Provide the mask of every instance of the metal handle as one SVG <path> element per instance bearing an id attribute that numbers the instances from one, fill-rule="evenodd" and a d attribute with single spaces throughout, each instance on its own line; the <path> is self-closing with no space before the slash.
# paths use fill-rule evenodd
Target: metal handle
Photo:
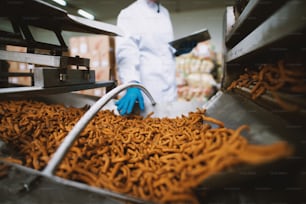
<path id="1" fill-rule="evenodd" d="M 66 137 L 53 156 L 46 167 L 45 168 L 42 173 L 47 176 L 52 176 L 54 171 L 63 159 L 72 145 L 79 135 L 90 121 L 102 107 L 110 101 L 114 96 L 118 94 L 122 91 L 130 87 L 137 87 L 141 89 L 147 96 L 150 100 L 152 104 L 153 105 L 157 104 L 156 103 L 153 98 L 149 92 L 145 87 L 138 83 L 128 83 L 130 84 L 121 85 L 115 88 L 109 92 L 101 98 L 93 105 L 91 107 L 81 118 L 75 125 Z"/>

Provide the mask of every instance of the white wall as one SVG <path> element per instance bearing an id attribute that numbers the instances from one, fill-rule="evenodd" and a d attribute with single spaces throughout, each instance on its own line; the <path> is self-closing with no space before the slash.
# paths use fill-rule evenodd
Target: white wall
<path id="1" fill-rule="evenodd" d="M 225 10 L 225 6 L 224 8 L 219 8 L 203 10 L 192 11 L 188 12 L 184 12 L 170 13 L 173 24 L 175 38 L 178 38 L 202 29 L 207 28 L 211 36 L 211 40 L 217 52 L 222 52 L 222 45 L 223 41 L 222 37 L 223 29 L 223 18 Z M 87 35 L 87 34 L 67 32 L 63 32 L 64 39 L 69 47 L 69 37 L 76 36 Z M 37 32 L 43 38 L 47 39 L 53 43 L 57 44 L 56 39 L 51 38 L 50 34 L 41 34 L 44 32 Z M 103 22 L 108 23 L 115 25 L 116 23 L 116 19 L 110 19 Z M 34 36 L 35 34 L 35 28 L 34 31 Z"/>
<path id="2" fill-rule="evenodd" d="M 219 9 L 201 10 L 189 12 L 176 13 L 172 13 L 171 16 L 173 24 L 175 38 L 178 38 L 204 28 L 207 28 L 211 36 L 211 41 L 215 47 L 217 52 L 222 52 L 223 32 L 223 16 L 226 8 L 217 8 Z"/>
<path id="3" fill-rule="evenodd" d="M 170 13 L 173 25 L 174 33 L 175 38 L 178 38 L 194 32 L 202 29 L 207 28 L 211 36 L 211 40 L 217 52 L 222 52 L 223 34 L 223 18 L 226 7 L 222 8 L 217 8 L 213 9 L 199 10 L 187 12 L 182 12 Z M 116 25 L 116 19 L 111 19 L 104 22 Z"/>

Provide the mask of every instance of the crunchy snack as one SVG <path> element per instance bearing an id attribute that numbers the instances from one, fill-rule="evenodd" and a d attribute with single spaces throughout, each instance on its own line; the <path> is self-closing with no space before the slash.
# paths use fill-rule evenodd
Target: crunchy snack
<path id="1" fill-rule="evenodd" d="M 277 92 L 282 90 L 288 92 L 295 94 L 306 94 L 306 72 L 305 68 L 300 65 L 294 65 L 286 67 L 284 61 L 278 61 L 277 65 L 269 64 L 264 64 L 260 66 L 258 71 L 251 71 L 245 68 L 245 73 L 241 74 L 239 78 L 231 83 L 227 90 L 231 90 L 237 87 L 245 87 L 251 89 L 251 98 L 254 100 L 267 92 L 265 91 L 270 91 L 277 104 L 285 110 L 290 111 L 296 111 L 300 109 L 298 105 L 286 102 L 282 99 Z"/>
<path id="2" fill-rule="evenodd" d="M 286 142 L 280 142 L 266 146 L 248 144 L 247 140 L 241 135 L 243 131 L 248 129 L 248 125 L 243 125 L 235 130 L 224 127 L 223 122 L 205 115 L 205 110 L 198 110 L 185 116 L 173 118 L 152 118 L 150 114 L 144 118 L 139 116 L 125 117 L 117 115 L 107 110 L 99 112 L 87 126 L 76 141 L 56 171 L 56 175 L 68 179 L 86 183 L 86 184 L 160 203 L 199 203 L 192 190 L 210 176 L 225 169 L 241 163 L 250 164 L 260 164 L 290 155 L 293 151 Z M 86 109 L 68 108 L 61 105 L 48 105 L 44 103 L 33 101 L 1 101 L 0 106 L 0 114 L 1 118 L 0 135 L 2 140 L 14 146 L 24 158 L 23 165 L 39 170 L 44 168 L 52 155 L 79 118 L 83 115 Z"/>

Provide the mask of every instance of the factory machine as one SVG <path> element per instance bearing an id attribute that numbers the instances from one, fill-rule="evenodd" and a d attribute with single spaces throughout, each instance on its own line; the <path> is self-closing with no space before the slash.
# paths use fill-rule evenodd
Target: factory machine
<path id="1" fill-rule="evenodd" d="M 245 136 L 250 143 L 259 144 L 270 144 L 281 140 L 286 141 L 294 147 L 295 153 L 291 157 L 256 166 L 241 166 L 211 176 L 194 190 L 203 203 L 215 202 L 224 203 L 298 203 L 305 202 L 306 176 L 305 160 L 306 142 L 305 134 L 306 126 L 306 95 L 305 91 L 306 81 L 305 72 L 297 74 L 290 71 L 297 70 L 305 70 L 306 20 L 305 15 L 306 1 L 271 1 L 256 0 L 245 3 L 242 9 L 238 2 L 235 6 L 237 17 L 231 28 L 227 29 L 228 20 L 227 13 L 224 17 L 224 69 L 221 90 L 206 103 L 202 104 L 192 102 L 148 105 L 144 114 L 154 111 L 159 116 L 174 116 L 194 110 L 198 107 L 205 108 L 208 115 L 224 122 L 226 127 L 236 128 L 245 123 L 251 128 Z M 15 33 L 1 32 L 0 42 L 2 46 L 15 45 L 27 47 L 27 53 L 16 53 L 0 50 L 0 59 L 4 61 L 10 60 L 43 65 L 24 75 L 33 78 L 33 87 L 18 87 L 8 83 L 7 78 L 21 73 L 10 73 L 2 65 L 0 75 L 2 84 L 6 84 L 0 91 L 1 100 L 20 98 L 32 98 L 38 100 L 80 107 L 87 105 L 91 107 L 67 136 L 43 171 L 37 171 L 17 164 L 6 162 L 10 170 L 8 175 L 0 179 L 0 203 L 123 203 L 127 201 L 135 203 L 143 203 L 143 200 L 107 190 L 93 187 L 85 184 L 57 177 L 53 173 L 74 140 L 94 115 L 102 108 L 114 109 L 112 97 L 127 87 L 116 86 L 114 81 L 94 82 L 94 72 L 90 70 L 88 59 L 62 56 L 67 49 L 61 34 L 62 30 L 112 35 L 120 35 L 120 29 L 99 22 L 87 20 L 67 14 L 66 12 L 39 1 L 1 1 L 1 16 L 7 16 L 12 23 Z M 261 84 L 271 84 L 261 72 L 266 65 L 282 66 L 282 72 L 291 74 L 298 77 L 298 90 L 280 80 L 283 86 L 278 88 L 261 90 L 257 96 L 256 83 L 234 83 L 245 73 L 260 73 L 253 79 Z M 60 42 L 59 46 L 36 42 L 28 28 L 29 24 L 54 31 Z M 108 93 L 101 98 L 69 93 L 76 90 L 104 87 L 110 87 Z M 49 50 L 48 54 L 36 54 L 37 49 Z M 145 89 L 141 87 L 153 104 L 154 100 Z M 77 69 L 68 69 L 69 65 L 75 65 Z M 1 150 L 5 145 L 1 143 Z M 272 78 L 278 75 L 272 74 Z"/>
<path id="2" fill-rule="evenodd" d="M 89 64 L 90 60 L 86 58 L 81 58 L 78 56 L 71 57 L 67 56 L 68 48 L 63 37 L 63 31 L 67 31 L 87 33 L 109 35 L 113 36 L 122 34 L 118 28 L 112 25 L 75 16 L 69 14 L 65 11 L 47 4 L 41 1 L 1 1 L 2 22 L 3 30 L 1 30 L 1 44 L 2 48 L 0 52 L 1 60 L 4 61 L 1 70 L 1 83 L 2 85 L 1 94 L 18 93 L 57 93 L 102 87 L 115 87 L 115 81 L 95 82 L 95 71 L 90 69 Z M 5 61 L 11 61 L 27 63 L 35 65 L 35 69 L 30 73 L 18 73 L 8 72 L 8 67 L 5 66 Z M 58 43 L 54 44 L 47 42 L 40 42 L 36 40 L 32 30 L 33 27 L 43 29 L 55 36 Z M 9 84 L 9 77 L 30 77 L 32 86 L 24 87 L 17 87 L 19 85 Z M 26 48 L 26 52 L 14 52 L 5 50 L 5 45 L 12 45 Z M 75 69 L 71 68 L 74 65 Z"/>

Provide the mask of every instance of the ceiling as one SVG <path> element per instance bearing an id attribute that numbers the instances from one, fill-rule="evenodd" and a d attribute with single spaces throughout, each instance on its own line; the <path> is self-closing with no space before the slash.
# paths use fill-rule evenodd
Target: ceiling
<path id="1" fill-rule="evenodd" d="M 136 0 L 67 0 L 67 6 L 63 7 L 55 3 L 51 0 L 44 0 L 44 1 L 61 8 L 65 10 L 71 14 L 77 15 L 77 9 L 81 8 L 86 11 L 94 15 L 96 20 L 105 21 L 116 18 L 122 8 L 126 7 L 126 6 L 135 1 Z M 162 4 L 167 7 L 170 13 L 178 12 L 182 12 L 195 10 L 215 8 L 220 7 L 224 7 L 229 5 L 233 5 L 234 0 L 162 0 Z"/>

